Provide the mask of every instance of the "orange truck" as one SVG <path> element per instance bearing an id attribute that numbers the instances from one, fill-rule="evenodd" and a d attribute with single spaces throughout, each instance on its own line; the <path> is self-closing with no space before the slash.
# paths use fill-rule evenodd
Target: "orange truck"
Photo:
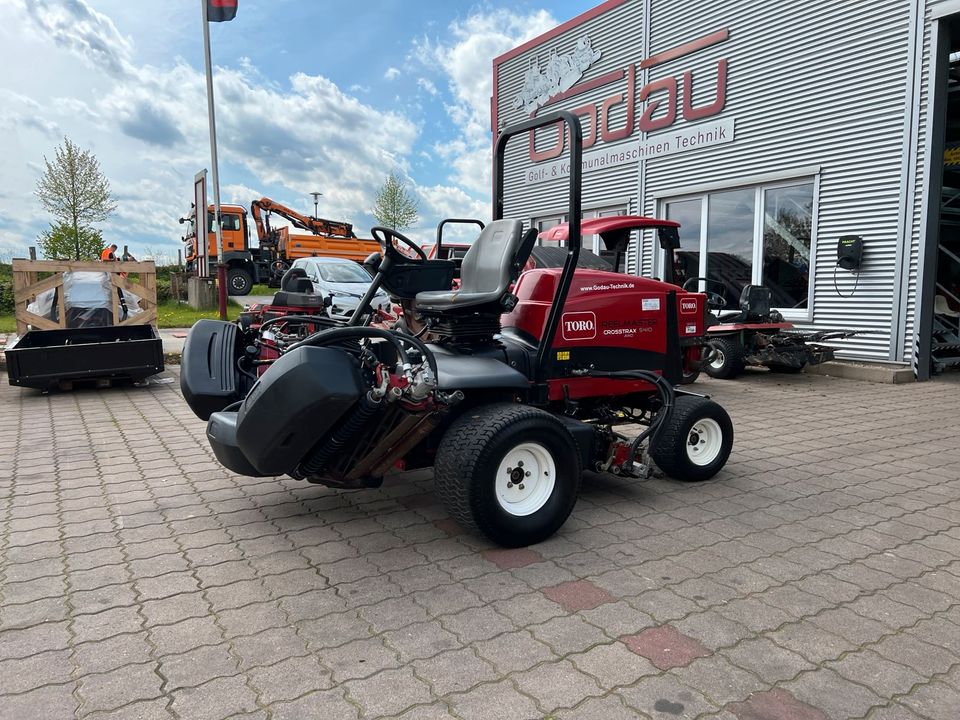
<path id="1" fill-rule="evenodd" d="M 279 287 L 280 279 L 296 258 L 318 256 L 346 258 L 360 263 L 373 252 L 379 252 L 379 245 L 375 240 L 356 238 L 351 224 L 303 215 L 268 198 L 262 198 L 251 203 L 250 214 L 256 229 L 257 245 L 251 245 L 246 209 L 241 205 L 221 204 L 221 220 L 224 260 L 227 266 L 227 287 L 230 295 L 247 295 L 255 283 L 265 283 L 272 287 Z M 192 209 L 189 217 L 180 219 L 181 223 L 189 223 L 190 229 L 185 237 L 187 270 L 192 272 L 198 259 L 196 212 Z M 217 250 L 213 204 L 208 207 L 206 226 L 209 261 L 211 265 L 217 261 Z M 271 227 L 270 218 L 274 213 L 290 222 L 293 227 Z M 298 229 L 308 233 L 296 233 Z"/>

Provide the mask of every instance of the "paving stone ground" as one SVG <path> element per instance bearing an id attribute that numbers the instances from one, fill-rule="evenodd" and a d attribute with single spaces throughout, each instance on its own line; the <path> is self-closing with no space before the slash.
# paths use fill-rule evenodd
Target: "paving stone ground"
<path id="1" fill-rule="evenodd" d="M 728 408 L 736 427 L 736 444 L 726 470 L 703 485 L 588 476 L 573 515 L 557 537 L 529 549 L 503 551 L 459 530 L 433 498 L 429 474 L 404 476 L 377 490 L 346 492 L 280 479 L 234 477 L 216 464 L 204 439 L 204 424 L 191 415 L 174 384 L 45 395 L 3 385 L 0 400 L 0 718 L 375 718 L 489 720 L 516 718 L 814 720 L 841 718 L 956 720 L 960 707 L 960 377 L 898 387 L 819 377 L 752 374 L 733 382 L 697 383 Z"/>

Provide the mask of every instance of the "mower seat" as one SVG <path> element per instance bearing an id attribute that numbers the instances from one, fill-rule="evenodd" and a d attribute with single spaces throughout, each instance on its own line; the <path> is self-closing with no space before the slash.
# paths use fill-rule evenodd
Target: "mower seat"
<path id="1" fill-rule="evenodd" d="M 499 306 L 526 262 L 537 236 L 536 230 L 530 229 L 524 234 L 521 221 L 501 219 L 490 223 L 482 231 L 463 258 L 460 275 L 461 279 L 460 288 L 452 291 L 424 291 L 416 295 L 417 308 L 422 312 L 435 313 L 470 307 L 475 312 L 485 305 Z"/>
<path id="2" fill-rule="evenodd" d="M 721 314 L 720 318 L 724 323 L 755 322 L 769 321 L 771 313 L 771 290 L 767 287 L 752 285 L 748 285 L 743 288 L 739 302 L 740 312 L 725 315 Z"/>
<path id="3" fill-rule="evenodd" d="M 320 306 L 324 304 L 322 298 L 314 293 L 314 287 L 304 268 L 295 267 L 286 271 L 281 280 L 281 289 L 275 294 L 272 305 L 277 306 L 286 306 L 307 307 Z"/>

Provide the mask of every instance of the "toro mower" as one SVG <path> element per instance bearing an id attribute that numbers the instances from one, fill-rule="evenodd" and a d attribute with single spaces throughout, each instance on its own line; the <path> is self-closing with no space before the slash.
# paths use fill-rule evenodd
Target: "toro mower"
<path id="1" fill-rule="evenodd" d="M 729 284 L 716 279 L 690 277 L 682 283 L 683 289 L 691 293 L 703 284 L 708 311 L 705 343 L 702 347 L 689 344 L 685 345 L 682 383 L 695 382 L 701 368 L 711 377 L 723 379 L 734 378 L 748 365 L 765 366 L 774 372 L 799 373 L 808 364 L 816 364 L 834 359 L 834 348 L 821 343 L 853 336 L 860 331 L 827 331 L 807 332 L 798 330 L 776 310 L 771 308 L 771 293 L 769 288 L 749 284 L 740 289 L 739 309 L 729 309 L 725 294 L 729 292 Z M 581 223 L 581 234 L 599 234 L 607 249 L 615 253 L 614 270 L 619 271 L 620 260 L 628 247 L 632 231 L 649 228 L 657 231 L 660 246 L 665 255 L 663 278 L 669 284 L 678 285 L 683 272 L 676 252 L 679 248 L 679 222 L 636 216 L 616 216 L 586 220 Z M 555 241 L 567 241 L 570 231 L 569 225 L 564 223 L 541 233 L 540 238 Z"/>
<path id="2" fill-rule="evenodd" d="M 536 239 L 536 231 L 524 231 L 520 220 L 503 219 L 504 152 L 509 139 L 542 126 L 565 122 L 571 141 L 569 217 L 580 218 L 582 136 L 579 121 L 571 112 L 560 111 L 504 129 L 496 142 L 494 215 L 462 259 L 459 288 L 453 290 L 454 262 L 430 258 L 410 239 L 388 228 L 372 229 L 382 251 L 368 262 L 378 268 L 373 282 L 346 326 L 322 315 L 286 316 L 255 331 L 219 321 L 200 321 L 191 331 L 184 350 L 181 384 L 186 401 L 207 424 L 207 437 L 220 463 L 236 473 L 256 477 L 284 475 L 337 488 L 377 488 L 389 472 L 433 466 L 436 491 L 449 513 L 458 522 L 505 546 L 521 546 L 545 540 L 564 523 L 576 502 L 583 471 L 606 472 L 634 478 L 648 477 L 654 462 L 668 476 L 685 482 L 711 479 L 727 462 L 733 442 L 732 422 L 723 408 L 708 398 L 673 388 L 681 375 L 682 342 L 703 342 L 706 297 L 656 280 L 577 268 L 581 237 L 579 222 L 572 222 L 563 268 L 537 268 L 520 274 Z M 394 301 L 412 301 L 431 338 L 429 343 L 404 331 L 364 326 L 369 301 L 382 286 Z M 266 335 L 278 325 L 284 326 L 267 347 Z M 417 260 L 397 251 L 400 244 L 416 253 Z"/>

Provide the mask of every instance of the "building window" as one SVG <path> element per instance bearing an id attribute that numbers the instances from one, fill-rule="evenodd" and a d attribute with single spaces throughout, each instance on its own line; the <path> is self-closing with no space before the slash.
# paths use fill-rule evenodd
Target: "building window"
<path id="1" fill-rule="evenodd" d="M 801 185 L 773 188 L 764 191 L 764 205 L 761 285 L 771 288 L 772 301 L 777 307 L 804 309 L 808 308 L 812 218 L 813 214 L 813 183 Z"/>
<path id="2" fill-rule="evenodd" d="M 814 182 L 808 181 L 718 191 L 664 201 L 666 218 L 680 222 L 681 249 L 675 255 L 675 273 L 680 282 L 696 277 L 708 279 L 699 286 L 724 295 L 728 308 L 737 308 L 742 289 L 750 283 L 770 288 L 773 306 L 782 311 L 794 311 L 794 316 L 807 315 L 810 291 L 809 273 L 812 242 Z"/>
<path id="3" fill-rule="evenodd" d="M 627 208 L 624 204 L 583 210 L 581 214 L 581 219 L 587 219 L 627 215 Z M 616 254 L 605 250 L 603 243 L 599 235 L 582 235 L 582 247 L 606 259 L 612 264 Z M 542 232 L 563 223 L 568 221 L 567 213 L 555 215 L 541 217 L 532 219 L 531 226 Z M 562 244 L 556 241 L 538 240 L 538 245 L 549 246 L 558 246 Z"/>

